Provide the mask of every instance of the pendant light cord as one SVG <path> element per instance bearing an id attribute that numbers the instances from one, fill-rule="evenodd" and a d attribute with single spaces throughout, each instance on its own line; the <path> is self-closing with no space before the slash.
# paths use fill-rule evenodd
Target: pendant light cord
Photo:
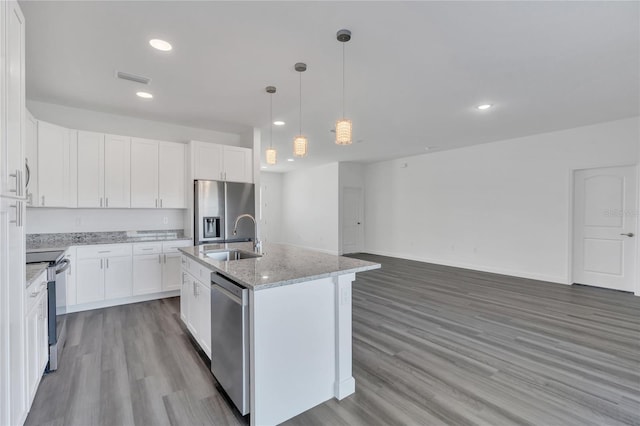
<path id="1" fill-rule="evenodd" d="M 299 90 L 300 94 L 299 103 L 299 114 L 300 118 L 299 127 L 299 135 L 302 135 L 302 85 L 302 79 L 301 81 L 302 76 L 302 72 L 299 72 Z"/>
<path id="2" fill-rule="evenodd" d="M 273 143 L 273 94 L 270 94 L 270 148 L 273 148 L 272 141 Z"/>
<path id="3" fill-rule="evenodd" d="M 343 42 L 342 44 L 343 46 L 343 50 L 342 54 L 343 58 L 342 57 L 343 62 L 342 79 L 342 94 L 343 100 L 342 98 L 343 116 L 342 116 L 344 120 L 345 116 L 345 44 L 347 44 Z"/>

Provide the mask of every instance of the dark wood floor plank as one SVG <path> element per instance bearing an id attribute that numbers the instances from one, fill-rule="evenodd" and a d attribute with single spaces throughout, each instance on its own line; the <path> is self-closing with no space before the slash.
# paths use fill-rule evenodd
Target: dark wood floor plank
<path id="1" fill-rule="evenodd" d="M 355 257 L 382 263 L 383 269 L 359 274 L 353 288 L 353 369 L 357 392 L 341 401 L 330 400 L 288 421 L 288 425 L 569 425 L 640 425 L 640 299 L 629 294 L 581 286 L 568 286 L 385 257 L 361 254 Z M 174 298 L 68 315 L 68 339 L 58 372 L 44 377 L 26 425 L 246 425 L 249 418 L 240 416 L 209 372 L 209 362 L 195 346 L 179 319 L 179 298 Z"/>

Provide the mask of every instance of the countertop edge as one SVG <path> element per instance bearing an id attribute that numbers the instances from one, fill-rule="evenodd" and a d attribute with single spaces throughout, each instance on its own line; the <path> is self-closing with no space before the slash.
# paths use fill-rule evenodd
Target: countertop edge
<path id="1" fill-rule="evenodd" d="M 52 246 L 48 247 L 28 248 L 26 250 L 27 253 L 33 253 L 58 250 L 61 251 L 65 251 L 71 247 L 79 247 L 95 245 L 104 245 L 127 244 L 133 244 L 156 243 L 162 242 L 183 241 L 190 241 L 193 239 L 188 237 L 182 238 L 158 239 L 141 241 L 133 239 L 130 241 L 114 241 L 92 242 L 86 243 L 82 242 L 74 243 L 69 243 L 68 245 Z"/>
<path id="2" fill-rule="evenodd" d="M 249 289 L 249 290 L 258 291 L 270 288 L 279 287 L 314 280 L 330 277 L 373 270 L 382 268 L 380 264 L 374 264 L 353 268 L 306 276 L 298 278 L 262 284 L 254 285 L 250 284 L 235 276 L 233 276 L 226 271 L 222 270 L 198 256 L 194 256 L 193 254 L 186 251 L 181 248 L 177 248 L 181 252 L 213 272 L 218 272 L 227 277 L 228 277 Z"/>

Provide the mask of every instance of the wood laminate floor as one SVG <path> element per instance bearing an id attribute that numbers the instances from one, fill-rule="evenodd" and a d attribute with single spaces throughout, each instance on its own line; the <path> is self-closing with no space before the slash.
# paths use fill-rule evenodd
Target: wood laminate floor
<path id="1" fill-rule="evenodd" d="M 358 274 L 353 291 L 353 347 L 356 393 L 342 401 L 330 400 L 286 422 L 290 425 L 556 425 L 640 425 L 640 298 L 620 292 L 579 286 L 567 286 L 372 255 L 357 255 L 363 259 L 381 262 L 383 269 Z M 175 298 L 72 314 L 68 317 L 68 338 L 59 371 L 43 378 L 26 425 L 208 425 L 247 424 L 230 405 L 212 376 L 203 353 L 196 351 L 179 319 L 179 300 Z"/>

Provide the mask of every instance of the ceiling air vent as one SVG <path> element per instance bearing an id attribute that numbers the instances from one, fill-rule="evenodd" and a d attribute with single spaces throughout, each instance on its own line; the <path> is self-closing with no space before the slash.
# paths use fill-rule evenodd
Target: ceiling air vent
<path id="1" fill-rule="evenodd" d="M 150 78 L 133 74 L 119 71 L 116 71 L 116 76 L 117 78 L 131 81 L 147 85 L 151 82 Z"/>

